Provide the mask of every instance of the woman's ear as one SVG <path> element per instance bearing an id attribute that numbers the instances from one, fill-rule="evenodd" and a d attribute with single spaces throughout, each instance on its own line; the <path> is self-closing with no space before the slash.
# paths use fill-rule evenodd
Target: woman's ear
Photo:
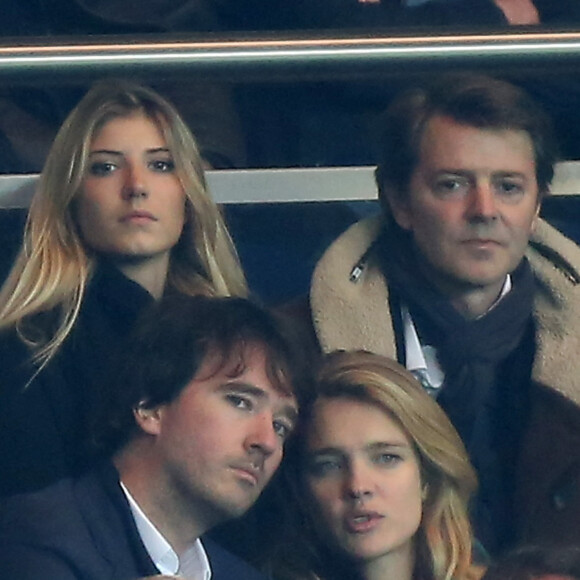
<path id="1" fill-rule="evenodd" d="M 421 496 L 422 502 L 425 502 L 427 500 L 429 493 L 429 485 L 426 483 L 422 485 L 421 492 Z"/>

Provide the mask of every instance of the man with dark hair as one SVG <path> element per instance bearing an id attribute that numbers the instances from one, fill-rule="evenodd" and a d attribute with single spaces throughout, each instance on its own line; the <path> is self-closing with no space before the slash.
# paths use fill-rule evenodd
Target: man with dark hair
<path id="1" fill-rule="evenodd" d="M 112 461 L 79 479 L 62 481 L 37 493 L 15 496 L 0 506 L 0 568 L 3 579 L 127 580 L 161 573 L 191 579 L 259 579 L 260 575 L 228 552 L 200 536 L 221 522 L 240 516 L 252 506 L 280 463 L 284 442 L 293 428 L 298 410 L 293 348 L 279 324 L 265 311 L 241 298 L 178 297 L 166 299 L 153 309 L 137 328 L 123 354 L 123 368 L 103 414 L 101 439 L 113 452 Z"/>
<path id="2" fill-rule="evenodd" d="M 528 96 L 509 83 L 475 75 L 447 75 L 431 87 L 406 93 L 389 108 L 383 128 L 383 149 L 376 175 L 383 215 L 358 222 L 333 243 L 316 267 L 311 288 L 311 310 L 317 337 L 323 350 L 362 348 L 393 357 L 407 366 L 445 409 L 461 436 L 480 477 L 480 489 L 474 510 L 477 535 L 493 554 L 522 538 L 580 539 L 580 368 L 576 361 L 580 344 L 578 284 L 580 280 L 580 249 L 538 217 L 542 198 L 548 192 L 556 156 L 549 121 Z"/>

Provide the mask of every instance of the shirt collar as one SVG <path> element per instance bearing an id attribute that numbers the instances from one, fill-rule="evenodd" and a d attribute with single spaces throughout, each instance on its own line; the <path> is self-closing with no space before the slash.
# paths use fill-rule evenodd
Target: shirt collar
<path id="1" fill-rule="evenodd" d="M 500 294 L 497 299 L 492 305 L 487 312 L 488 312 L 494 308 L 501 300 L 504 296 L 508 294 L 512 288 L 512 279 L 510 274 L 508 274 L 505 281 L 501 291 Z"/>
<path id="2" fill-rule="evenodd" d="M 438 388 L 442 385 L 444 378 L 443 372 L 436 358 L 436 350 L 431 346 L 421 344 L 414 324 L 408 309 L 405 305 L 401 305 L 401 312 L 403 323 L 403 327 L 406 361 L 406 367 L 410 372 L 421 370 L 426 371 L 429 383 L 434 389 Z"/>
<path id="3" fill-rule="evenodd" d="M 162 574 L 174 575 L 178 574 L 182 577 L 188 579 L 198 578 L 204 580 L 211 580 L 211 570 L 208 558 L 201 541 L 198 539 L 187 548 L 180 558 L 167 541 L 142 510 L 124 484 L 120 482 L 121 487 L 126 496 L 141 539 L 154 564 Z"/>

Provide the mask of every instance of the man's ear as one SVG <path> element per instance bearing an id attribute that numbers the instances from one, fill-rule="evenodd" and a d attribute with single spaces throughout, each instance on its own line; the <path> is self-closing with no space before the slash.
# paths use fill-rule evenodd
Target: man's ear
<path id="1" fill-rule="evenodd" d="M 152 435 L 159 435 L 161 428 L 161 421 L 163 414 L 163 405 L 150 408 L 146 407 L 143 400 L 133 411 L 134 417 L 137 424 L 143 432 Z"/>
<path id="2" fill-rule="evenodd" d="M 401 194 L 390 189 L 390 190 L 385 191 L 385 198 L 388 203 L 388 209 L 396 222 L 402 229 L 410 231 L 412 230 L 412 220 L 411 209 L 409 206 L 408 202 Z"/>

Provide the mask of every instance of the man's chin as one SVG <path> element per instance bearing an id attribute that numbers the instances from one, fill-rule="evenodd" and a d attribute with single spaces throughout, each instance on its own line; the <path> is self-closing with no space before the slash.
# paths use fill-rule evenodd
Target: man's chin
<path id="1" fill-rule="evenodd" d="M 438 287 L 441 292 L 446 295 L 452 295 L 481 290 L 497 286 L 502 286 L 505 280 L 507 275 L 503 270 L 497 269 L 489 270 L 464 269 L 456 271 L 439 272 L 436 276 L 432 276 L 431 280 L 434 285 Z"/>
<path id="2" fill-rule="evenodd" d="M 219 511 L 223 514 L 224 520 L 241 517 L 252 507 L 258 498 L 258 495 L 250 495 L 248 494 L 244 496 L 234 497 L 234 493 L 227 498 L 227 499 L 223 501 L 219 507 Z"/>

